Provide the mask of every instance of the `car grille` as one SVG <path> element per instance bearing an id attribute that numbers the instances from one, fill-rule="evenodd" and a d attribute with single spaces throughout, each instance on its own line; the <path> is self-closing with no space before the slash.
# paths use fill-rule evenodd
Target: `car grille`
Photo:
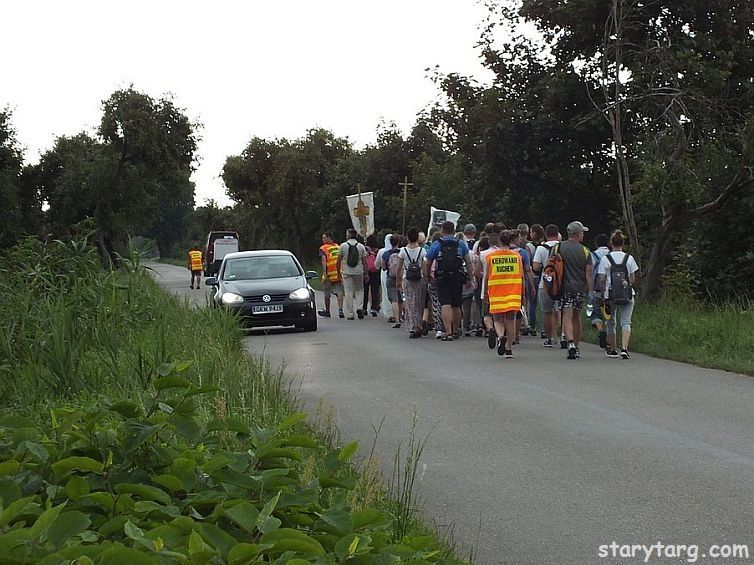
<path id="1" fill-rule="evenodd" d="M 261 294 L 256 294 L 252 295 L 244 295 L 244 300 L 254 303 L 265 303 L 262 298 L 265 295 Z M 269 294 L 271 299 L 269 303 L 280 302 L 286 299 L 289 293 L 284 293 L 282 294 Z"/>

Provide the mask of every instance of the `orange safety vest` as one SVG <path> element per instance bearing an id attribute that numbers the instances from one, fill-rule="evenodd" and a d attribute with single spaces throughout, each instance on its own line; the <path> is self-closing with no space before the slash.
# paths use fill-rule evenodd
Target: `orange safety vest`
<path id="1" fill-rule="evenodd" d="M 192 271 L 197 271 L 202 270 L 202 266 L 203 256 L 202 252 L 198 250 L 193 250 L 188 252 L 189 258 L 190 267 Z"/>
<path id="2" fill-rule="evenodd" d="M 494 314 L 517 311 L 521 308 L 522 301 L 523 279 L 523 269 L 521 256 L 515 251 L 504 249 L 491 252 L 485 257 L 487 278 L 486 283 L 489 297 L 490 313 Z"/>
<path id="3" fill-rule="evenodd" d="M 340 282 L 341 278 L 339 277 L 337 265 L 340 251 L 340 247 L 335 244 L 325 244 L 320 247 L 320 250 L 324 253 L 326 260 L 326 277 L 332 282 Z"/>

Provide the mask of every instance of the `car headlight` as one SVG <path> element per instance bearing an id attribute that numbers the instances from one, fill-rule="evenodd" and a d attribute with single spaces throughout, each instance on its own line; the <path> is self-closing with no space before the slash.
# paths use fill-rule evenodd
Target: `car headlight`
<path id="1" fill-rule="evenodd" d="M 307 300 L 311 297 L 307 288 L 299 288 L 289 294 L 289 298 L 295 300 Z"/>
<path id="2" fill-rule="evenodd" d="M 226 292 L 222 294 L 221 300 L 223 304 L 228 305 L 235 305 L 240 304 L 244 302 L 244 298 L 238 294 Z"/>

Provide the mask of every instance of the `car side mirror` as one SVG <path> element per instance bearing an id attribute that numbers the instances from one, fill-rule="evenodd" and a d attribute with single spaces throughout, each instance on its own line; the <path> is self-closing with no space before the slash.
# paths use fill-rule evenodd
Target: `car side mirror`
<path id="1" fill-rule="evenodd" d="M 307 271 L 305 275 L 306 280 L 310 280 L 318 277 L 318 275 L 316 271 Z"/>
<path id="2" fill-rule="evenodd" d="M 216 277 L 209 277 L 205 279 L 205 286 L 215 287 L 218 286 L 218 281 Z"/>

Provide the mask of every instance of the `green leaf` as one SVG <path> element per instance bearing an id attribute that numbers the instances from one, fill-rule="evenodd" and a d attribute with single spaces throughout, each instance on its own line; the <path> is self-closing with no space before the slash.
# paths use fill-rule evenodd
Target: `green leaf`
<path id="1" fill-rule="evenodd" d="M 259 533 L 266 534 L 275 530 L 279 529 L 282 524 L 281 520 L 273 516 L 271 516 L 257 526 Z"/>
<path id="2" fill-rule="evenodd" d="M 0 480 L 0 498 L 2 502 L 0 508 L 6 507 L 11 503 L 21 498 L 22 493 L 20 487 L 17 482 L 11 479 L 7 479 L 3 480 Z"/>
<path id="3" fill-rule="evenodd" d="M 369 551 L 369 544 L 372 539 L 368 536 L 357 534 L 348 534 L 338 541 L 335 546 L 335 553 L 338 558 L 342 560 L 358 553 L 365 553 Z"/>
<path id="4" fill-rule="evenodd" d="M 320 444 L 313 438 L 309 436 L 303 435 L 292 435 L 281 440 L 281 446 L 294 447 L 313 449 L 319 447 Z"/>
<path id="5" fill-rule="evenodd" d="M 26 497 L 14 501 L 7 506 L 0 514 L 0 528 L 1 528 L 12 522 L 17 516 L 33 512 L 38 508 L 38 504 L 30 502 L 35 498 L 33 497 Z"/>
<path id="6" fill-rule="evenodd" d="M 272 544 L 272 550 L 276 552 L 293 551 L 304 554 L 306 556 L 325 556 L 325 550 L 317 540 L 298 530 L 287 528 L 281 528 L 264 535 L 259 539 L 262 544 Z"/>
<path id="7" fill-rule="evenodd" d="M 79 511 L 71 511 L 60 514 L 52 523 L 47 530 L 46 536 L 47 541 L 57 548 L 61 546 L 72 537 L 77 535 L 87 529 L 91 523 L 89 516 Z"/>
<path id="8" fill-rule="evenodd" d="M 260 512 L 257 518 L 256 523 L 257 526 L 265 521 L 270 517 L 280 498 L 282 490 L 277 493 L 273 498 L 268 501 Z"/>
<path id="9" fill-rule="evenodd" d="M 253 532 L 259 516 L 259 510 L 251 504 L 245 501 L 241 501 L 233 506 L 224 510 L 225 515 L 238 525 L 249 533 Z"/>
<path id="10" fill-rule="evenodd" d="M 129 520 L 125 524 L 123 528 L 125 535 L 129 538 L 134 540 L 138 540 L 144 537 L 144 532 L 139 527 L 135 525 Z"/>
<path id="11" fill-rule="evenodd" d="M 301 455 L 296 451 L 289 448 L 268 448 L 266 449 L 261 449 L 257 455 L 257 459 L 261 461 L 276 458 L 283 458 L 292 459 L 297 461 L 301 461 Z"/>
<path id="12" fill-rule="evenodd" d="M 169 375 L 174 372 L 177 363 L 163 363 L 157 367 L 156 371 L 160 377 L 165 377 Z"/>
<path id="13" fill-rule="evenodd" d="M 355 531 L 367 527 L 378 529 L 384 527 L 389 526 L 393 519 L 391 515 L 385 512 L 372 508 L 368 508 L 352 512 L 353 527 Z"/>
<path id="14" fill-rule="evenodd" d="M 218 469 L 227 465 L 231 462 L 231 459 L 226 456 L 222 454 L 217 454 L 208 461 L 203 464 L 202 468 L 205 473 L 211 474 Z"/>
<path id="15" fill-rule="evenodd" d="M 119 544 L 103 552 L 99 557 L 98 562 L 105 564 L 117 564 L 140 565 L 157 565 L 156 561 L 146 554 L 136 549 L 127 548 Z"/>
<path id="16" fill-rule="evenodd" d="M 156 390 L 160 391 L 172 388 L 188 388 L 192 384 L 186 379 L 176 375 L 170 375 L 168 376 L 164 376 L 155 380 L 153 384 Z"/>
<path id="17" fill-rule="evenodd" d="M 214 419 L 207 426 L 207 432 L 218 431 L 231 431 L 249 435 L 249 426 L 242 421 L 236 418 L 229 417 L 224 420 Z"/>
<path id="18" fill-rule="evenodd" d="M 342 462 L 346 462 L 350 460 L 355 454 L 358 451 L 359 445 L 357 441 L 354 441 L 344 446 L 339 450 L 338 455 L 338 459 Z"/>
<path id="19" fill-rule="evenodd" d="M 66 503 L 61 504 L 50 508 L 44 511 L 36 520 L 30 530 L 32 538 L 40 537 L 58 516 L 66 505 Z"/>
<path id="20" fill-rule="evenodd" d="M 239 543 L 230 550 L 228 554 L 228 559 L 229 565 L 244 565 L 256 559 L 260 553 L 260 549 L 258 545 L 246 543 Z"/>
<path id="21" fill-rule="evenodd" d="M 58 476 L 62 476 L 73 470 L 91 472 L 101 472 L 103 468 L 103 463 L 88 457 L 72 456 L 56 462 L 52 466 L 54 473 Z"/>
<path id="22" fill-rule="evenodd" d="M 230 469 L 220 469 L 211 474 L 213 479 L 219 482 L 226 483 L 241 487 L 253 491 L 259 489 L 260 485 L 260 480 Z"/>
<path id="23" fill-rule="evenodd" d="M 195 530 L 190 533 L 188 541 L 189 553 L 192 554 L 198 553 L 204 551 L 205 545 L 201 535 Z"/>
<path id="24" fill-rule="evenodd" d="M 342 535 L 343 535 L 353 532 L 353 519 L 349 513 L 342 511 L 329 509 L 326 513 L 318 514 L 320 519 L 337 530 Z"/>
<path id="25" fill-rule="evenodd" d="M 195 527 L 206 543 L 218 550 L 225 556 L 226 556 L 231 549 L 238 543 L 236 539 L 218 527 L 213 524 L 205 523 L 198 523 Z"/>
<path id="26" fill-rule="evenodd" d="M 158 488 L 152 486 L 132 483 L 120 483 L 116 485 L 114 490 L 119 494 L 134 494 L 144 499 L 156 501 L 165 504 L 170 504 L 171 500 L 170 496 L 164 491 Z"/>
<path id="27" fill-rule="evenodd" d="M 352 477 L 333 477 L 333 478 L 322 476 L 318 478 L 321 488 L 342 488 L 347 490 L 351 490 L 355 487 L 356 483 L 356 479 Z"/>
<path id="28" fill-rule="evenodd" d="M 187 361 L 182 361 L 175 364 L 174 371 L 175 372 L 179 373 L 184 371 L 193 365 L 194 361 L 192 360 L 185 360 Z"/>
<path id="29" fill-rule="evenodd" d="M 129 401 L 122 400 L 115 403 L 110 406 L 110 410 L 116 412 L 120 414 L 126 418 L 136 418 L 141 415 L 142 411 L 140 407 L 136 403 Z"/>
<path id="30" fill-rule="evenodd" d="M 188 397 L 203 394 L 215 392 L 219 391 L 221 389 L 216 385 L 206 385 L 196 388 L 191 388 L 183 394 L 184 397 Z"/>
<path id="31" fill-rule="evenodd" d="M 68 497 L 76 501 L 90 493 L 90 486 L 88 481 L 84 478 L 75 474 L 66 482 L 65 490 Z"/>
<path id="32" fill-rule="evenodd" d="M 160 485 L 172 491 L 182 490 L 184 487 L 183 481 L 174 475 L 163 474 L 161 475 L 151 477 L 152 482 Z"/>
<path id="33" fill-rule="evenodd" d="M 0 476 L 4 476 L 13 475 L 18 471 L 21 466 L 19 462 L 13 459 L 9 459 L 0 463 Z"/>
<path id="34" fill-rule="evenodd" d="M 18 449 L 19 455 L 23 455 L 27 452 L 40 462 L 45 462 L 49 459 L 49 454 L 46 448 L 39 444 L 34 442 L 24 441 L 19 444 Z"/>
<path id="35" fill-rule="evenodd" d="M 284 431 L 294 426 L 298 423 L 306 419 L 308 413 L 302 412 L 298 412 L 290 415 L 283 420 L 277 427 L 278 431 Z"/>

